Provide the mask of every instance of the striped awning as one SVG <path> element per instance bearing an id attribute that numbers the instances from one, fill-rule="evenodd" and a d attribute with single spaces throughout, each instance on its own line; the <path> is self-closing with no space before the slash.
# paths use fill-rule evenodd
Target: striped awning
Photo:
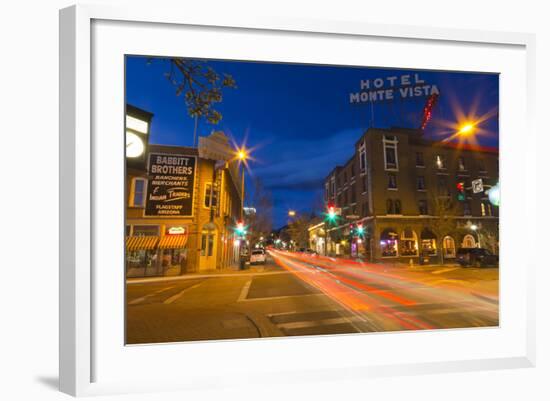
<path id="1" fill-rule="evenodd" d="M 127 236 L 126 239 L 126 247 L 127 251 L 146 250 L 151 250 L 155 249 L 159 240 L 159 236 Z"/>
<path id="2" fill-rule="evenodd" d="M 188 235 L 182 234 L 178 235 L 166 235 L 160 238 L 160 241 L 158 247 L 160 249 L 180 249 L 185 247 L 187 241 Z"/>

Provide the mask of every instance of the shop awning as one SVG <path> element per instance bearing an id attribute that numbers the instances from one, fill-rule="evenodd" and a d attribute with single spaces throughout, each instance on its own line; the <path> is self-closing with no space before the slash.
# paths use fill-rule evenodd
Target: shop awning
<path id="1" fill-rule="evenodd" d="M 180 249 L 185 247 L 187 241 L 188 235 L 167 235 L 162 237 L 161 238 L 158 247 L 160 249 Z"/>
<path id="2" fill-rule="evenodd" d="M 159 236 L 127 236 L 126 239 L 126 247 L 127 251 L 147 250 L 151 250 L 155 249 L 159 240 Z"/>

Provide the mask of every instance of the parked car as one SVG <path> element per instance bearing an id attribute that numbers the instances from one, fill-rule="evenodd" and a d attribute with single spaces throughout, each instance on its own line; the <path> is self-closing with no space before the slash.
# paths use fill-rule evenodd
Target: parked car
<path id="1" fill-rule="evenodd" d="M 474 266 L 478 267 L 487 266 L 494 266 L 498 265 L 498 256 L 493 254 L 488 250 L 484 248 L 459 248 L 457 251 L 457 262 L 462 266 Z"/>
<path id="2" fill-rule="evenodd" d="M 254 249 L 256 250 L 252 250 L 250 257 L 250 263 L 253 264 L 259 263 L 264 264 L 266 263 L 266 254 L 265 250 L 261 249 Z"/>

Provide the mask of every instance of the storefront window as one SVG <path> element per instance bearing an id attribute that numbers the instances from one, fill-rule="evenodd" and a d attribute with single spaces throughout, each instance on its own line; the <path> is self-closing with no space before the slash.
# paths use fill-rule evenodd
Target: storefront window
<path id="1" fill-rule="evenodd" d="M 418 246 L 417 235 L 412 229 L 406 229 L 402 232 L 401 236 L 400 247 L 401 245 L 400 256 L 418 256 Z"/>
<path id="2" fill-rule="evenodd" d="M 158 236 L 159 234 L 159 226 L 155 225 L 134 225 L 133 230 L 133 236 Z"/>
<path id="3" fill-rule="evenodd" d="M 386 229 L 381 233 L 380 240 L 380 245 L 381 253 L 382 257 L 398 257 L 398 236 L 397 232 L 393 229 Z"/>
<path id="4" fill-rule="evenodd" d="M 447 258 L 454 258 L 455 256 L 455 242 L 453 238 L 449 236 L 446 236 L 443 241 L 443 247 L 444 257 Z"/>
<path id="5" fill-rule="evenodd" d="M 437 254 L 437 250 L 436 243 L 435 239 L 422 239 L 421 242 L 421 246 L 422 250 L 427 252 L 428 254 L 432 256 Z"/>
<path id="6" fill-rule="evenodd" d="M 427 254 L 433 256 L 437 254 L 437 244 L 436 237 L 433 232 L 428 229 L 423 229 L 421 235 L 420 248 L 423 254 Z"/>

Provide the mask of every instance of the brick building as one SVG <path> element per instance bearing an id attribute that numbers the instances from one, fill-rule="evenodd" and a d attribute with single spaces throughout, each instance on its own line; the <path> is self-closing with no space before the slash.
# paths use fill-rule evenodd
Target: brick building
<path id="1" fill-rule="evenodd" d="M 204 143 L 216 148 L 214 152 L 208 152 L 205 146 L 197 148 L 190 147 L 153 145 L 144 137 L 144 155 L 137 161 L 127 155 L 126 194 L 126 275 L 130 277 L 172 275 L 224 268 L 238 262 L 239 248 L 232 228 L 241 215 L 243 189 L 236 162 L 225 156 L 233 152 L 225 135 L 215 131 Z M 127 114 L 136 113 L 150 123 L 152 116 L 133 108 L 128 108 Z M 189 173 L 190 180 L 178 182 L 178 172 Z M 158 163 L 166 162 L 166 172 L 160 170 L 154 158 L 158 158 Z M 172 181 L 177 184 L 163 192 L 163 188 Z M 179 205 L 183 205 L 184 211 L 178 210 Z M 151 171 L 153 165 L 159 172 Z M 184 162 L 189 162 L 187 168 Z"/>
<path id="2" fill-rule="evenodd" d="M 357 140 L 350 159 L 342 166 L 336 166 L 324 180 L 325 202 L 334 204 L 340 215 L 335 223 L 325 222 L 326 254 L 359 256 L 372 260 L 389 259 L 407 261 L 423 253 L 435 260 L 454 260 L 456 248 L 482 246 L 498 253 L 498 208 L 489 202 L 487 190 L 498 183 L 498 149 L 432 141 L 422 136 L 422 131 L 400 128 L 382 129 L 370 128 Z M 353 235 L 358 223 L 365 230 L 363 235 Z"/>

